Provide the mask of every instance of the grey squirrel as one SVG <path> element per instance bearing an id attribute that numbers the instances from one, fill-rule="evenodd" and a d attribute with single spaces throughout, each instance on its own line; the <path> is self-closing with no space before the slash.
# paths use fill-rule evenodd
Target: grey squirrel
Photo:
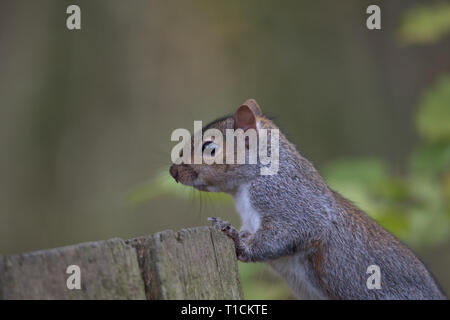
<path id="1" fill-rule="evenodd" d="M 286 282 L 298 298 L 307 299 L 447 299 L 424 265 L 408 248 L 349 201 L 328 187 L 311 163 L 300 154 L 281 132 L 279 139 L 279 169 L 275 175 L 261 175 L 257 168 L 262 164 L 190 164 L 186 163 L 174 164 L 170 167 L 170 173 L 176 181 L 203 191 L 225 192 L 233 196 L 237 210 L 241 216 L 242 228 L 238 232 L 230 223 L 217 218 L 210 218 L 211 222 L 234 240 L 238 259 L 245 262 L 267 262 Z M 215 128 L 224 133 L 226 129 L 279 129 L 274 123 L 264 116 L 255 100 L 249 98 L 233 115 L 216 120 L 202 129 Z M 367 268 L 372 265 L 378 266 L 380 273 L 380 288 L 367 287 Z M 203 148 L 211 149 L 211 142 L 203 142 Z M 213 144 L 214 149 L 220 147 Z"/>

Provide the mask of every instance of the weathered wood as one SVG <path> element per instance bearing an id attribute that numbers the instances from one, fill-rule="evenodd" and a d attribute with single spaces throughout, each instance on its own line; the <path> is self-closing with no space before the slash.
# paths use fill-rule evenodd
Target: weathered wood
<path id="1" fill-rule="evenodd" d="M 137 261 L 136 252 L 133 247 L 127 244 L 122 239 L 110 239 L 112 240 L 86 243 L 60 248 L 17 255 L 4 256 L 0 263 L 1 267 L 0 282 L 3 299 L 145 299 L 144 288 Z M 66 272 L 68 265 L 78 265 L 81 270 L 81 290 L 69 290 L 66 284 L 67 278 L 71 275 Z"/>
<path id="2" fill-rule="evenodd" d="M 0 299 L 180 299 L 239 299 L 243 297 L 237 266 L 237 262 L 232 241 L 220 232 L 207 227 L 191 228 L 177 232 L 165 231 L 148 236 L 130 240 L 115 239 L 81 244 L 60 248 L 16 255 L 0 256 Z M 68 290 L 66 283 L 69 276 L 66 272 L 68 265 L 79 265 L 81 272 L 81 290 Z"/>
<path id="3" fill-rule="evenodd" d="M 152 236 L 130 240 L 131 244 L 136 247 L 148 299 L 242 299 L 243 295 L 239 277 L 233 242 L 219 231 L 206 227 L 201 227 L 190 229 L 183 229 L 178 232 L 168 231 L 161 232 Z"/>

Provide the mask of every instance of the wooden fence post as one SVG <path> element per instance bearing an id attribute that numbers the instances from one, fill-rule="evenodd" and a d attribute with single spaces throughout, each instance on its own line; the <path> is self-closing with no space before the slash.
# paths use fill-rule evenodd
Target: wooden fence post
<path id="1" fill-rule="evenodd" d="M 243 295 L 238 273 L 236 257 L 232 241 L 220 232 L 207 227 L 200 227 L 180 230 L 179 232 L 163 231 L 152 235 L 129 240 L 115 239 L 81 244 L 60 248 L 15 255 L 0 256 L 0 299 L 242 299 Z M 68 289 L 66 282 L 69 276 L 66 272 L 68 265 L 80 266 L 81 289 Z"/>

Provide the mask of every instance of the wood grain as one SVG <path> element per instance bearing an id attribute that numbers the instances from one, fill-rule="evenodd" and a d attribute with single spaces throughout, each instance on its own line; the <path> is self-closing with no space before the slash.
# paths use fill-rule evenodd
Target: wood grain
<path id="1" fill-rule="evenodd" d="M 239 277 L 233 242 L 220 232 L 207 227 L 197 227 L 174 232 L 170 230 L 130 240 L 114 239 L 103 241 L 84 243 L 66 247 L 15 255 L 0 256 L 0 299 L 242 299 L 243 295 Z M 67 279 L 70 275 L 66 272 L 68 265 L 79 265 L 81 272 L 81 289 L 68 290 L 66 283 Z"/>

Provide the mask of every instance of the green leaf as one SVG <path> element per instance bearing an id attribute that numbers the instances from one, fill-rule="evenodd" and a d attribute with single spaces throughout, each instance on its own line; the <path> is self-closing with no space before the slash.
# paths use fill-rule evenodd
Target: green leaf
<path id="1" fill-rule="evenodd" d="M 381 197 L 387 200 L 394 201 L 400 201 L 407 200 L 410 194 L 410 191 L 408 185 L 404 180 L 394 177 L 390 177 L 380 181 L 376 186 L 374 191 L 375 191 L 376 196 Z"/>
<path id="2" fill-rule="evenodd" d="M 405 212 L 398 208 L 391 207 L 389 208 L 384 208 L 377 216 L 377 222 L 389 231 L 393 233 L 398 237 L 403 240 L 409 236 L 411 228 L 410 216 Z"/>
<path id="3" fill-rule="evenodd" d="M 425 94 L 421 100 L 417 115 L 417 123 L 419 131 L 425 138 L 431 141 L 445 141 L 450 142 L 450 75 L 445 75 L 438 80 L 434 87 L 430 88 Z"/>
<path id="4" fill-rule="evenodd" d="M 435 43 L 443 38 L 450 33 L 450 4 L 441 2 L 433 5 L 425 5 L 413 7 L 407 11 L 401 23 L 399 31 L 401 42 L 406 45 L 413 44 L 430 44 Z"/>
<path id="5" fill-rule="evenodd" d="M 437 143 L 429 144 L 422 146 L 415 150 L 411 157 L 410 162 L 410 167 L 413 174 L 420 175 L 437 175 L 450 166 L 450 143 L 445 142 Z"/>
<path id="6" fill-rule="evenodd" d="M 387 169 L 384 162 L 376 159 L 367 158 L 365 159 L 343 159 L 332 163 L 324 167 L 322 171 L 326 181 L 329 186 L 341 194 L 370 215 L 374 216 L 377 211 L 376 206 L 372 198 L 373 191 L 375 187 L 388 177 Z"/>
<path id="7" fill-rule="evenodd" d="M 387 176 L 387 169 L 385 164 L 381 160 L 369 158 L 365 158 L 361 159 L 344 159 L 336 161 L 324 167 L 322 171 L 327 181 L 331 184 L 353 183 L 359 185 L 368 185 L 373 186 Z"/>
<path id="8" fill-rule="evenodd" d="M 169 173 L 167 167 L 158 171 L 154 178 L 149 181 L 144 183 L 130 191 L 128 195 L 128 203 L 134 207 L 141 205 L 154 199 L 163 196 L 169 196 L 187 200 L 191 198 L 197 193 L 193 192 L 199 192 L 192 187 L 183 185 L 180 183 L 176 183 Z M 231 204 L 231 200 L 229 196 L 223 193 L 210 193 L 208 198 L 212 201 L 219 202 L 226 204 Z"/>

